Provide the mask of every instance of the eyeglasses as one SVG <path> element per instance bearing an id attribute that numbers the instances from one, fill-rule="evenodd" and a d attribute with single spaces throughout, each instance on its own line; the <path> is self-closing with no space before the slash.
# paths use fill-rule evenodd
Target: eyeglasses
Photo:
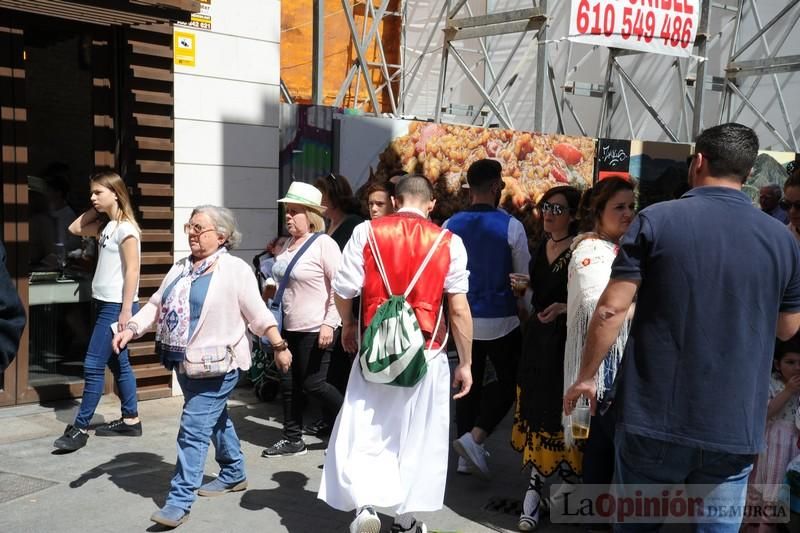
<path id="1" fill-rule="evenodd" d="M 790 202 L 785 199 L 781 199 L 779 203 L 779 206 L 783 209 L 787 211 L 788 211 L 793 208 L 796 210 L 800 211 L 800 201 Z"/>
<path id="2" fill-rule="evenodd" d="M 546 201 L 541 204 L 540 208 L 543 214 L 552 214 L 556 216 L 559 216 L 565 213 L 568 208 L 559 204 L 547 202 Z"/>
<path id="3" fill-rule="evenodd" d="M 210 231 L 215 231 L 215 228 L 204 228 L 198 224 L 185 223 L 183 227 L 185 234 L 198 236 Z"/>

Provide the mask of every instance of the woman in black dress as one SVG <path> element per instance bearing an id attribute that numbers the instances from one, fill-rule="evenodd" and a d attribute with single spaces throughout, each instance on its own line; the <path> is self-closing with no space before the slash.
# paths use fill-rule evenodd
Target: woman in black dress
<path id="1" fill-rule="evenodd" d="M 558 186 L 550 189 L 541 199 L 538 207 L 542 218 L 546 238 L 533 255 L 529 269 L 533 311 L 525 326 L 522 355 L 518 377 L 517 404 L 512 432 L 512 446 L 523 454 L 523 466 L 531 466 L 531 476 L 518 526 L 521 531 L 536 529 L 545 478 L 557 472 L 564 482 L 574 483 L 580 472 L 581 452 L 576 447 L 566 448 L 561 424 L 563 371 L 566 334 L 567 270 L 571 256 L 570 246 L 576 231 L 575 217 L 580 200 L 580 192 L 572 186 Z"/>
<path id="2" fill-rule="evenodd" d="M 330 173 L 328 175 L 318 178 L 313 185 L 322 192 L 322 204 L 326 207 L 325 216 L 328 220 L 326 233 L 334 240 L 342 251 L 350 238 L 355 227 L 366 219 L 362 216 L 360 204 L 353 194 L 351 186 L 346 177 L 338 174 Z M 327 381 L 339 390 L 342 396 L 345 392 L 352 362 L 352 357 L 345 352 L 339 340 L 341 330 L 337 329 L 328 373 Z M 304 433 L 322 438 L 327 437 L 332 429 L 332 425 L 321 418 L 304 427 Z"/>

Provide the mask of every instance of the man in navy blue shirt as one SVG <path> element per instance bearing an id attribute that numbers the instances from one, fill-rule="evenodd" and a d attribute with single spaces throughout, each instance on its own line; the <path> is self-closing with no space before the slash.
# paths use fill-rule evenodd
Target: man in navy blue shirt
<path id="1" fill-rule="evenodd" d="M 758 140 L 751 128 L 731 123 L 707 129 L 697 139 L 688 175 L 693 189 L 677 200 L 653 205 L 641 211 L 621 241 L 609 284 L 601 297 L 590 324 L 578 380 L 565 392 L 564 408 L 569 414 L 579 396 L 595 399 L 594 377 L 636 296 L 636 310 L 618 382 L 615 405 L 618 421 L 616 437 L 615 484 L 621 496 L 632 495 L 645 484 L 677 484 L 714 486 L 704 497 L 722 497 L 728 506 L 744 505 L 747 480 L 755 455 L 763 449 L 770 375 L 775 338 L 790 339 L 800 328 L 800 249 L 781 223 L 753 206 L 741 189 L 757 156 Z M 718 518 L 713 531 L 738 531 L 740 516 Z"/>

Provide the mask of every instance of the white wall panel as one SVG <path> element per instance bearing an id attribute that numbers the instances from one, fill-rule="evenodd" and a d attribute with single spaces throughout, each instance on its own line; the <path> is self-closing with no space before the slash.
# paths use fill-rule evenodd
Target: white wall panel
<path id="1" fill-rule="evenodd" d="M 226 79 L 278 85 L 280 78 L 280 45 L 277 43 L 238 38 L 233 36 L 217 34 L 205 31 L 192 31 L 195 33 L 196 63 L 194 67 L 174 65 L 175 73 L 186 73 L 204 76 L 212 76 Z M 187 31 L 182 28 L 176 27 L 176 31 Z"/>
<path id="2" fill-rule="evenodd" d="M 175 118 L 180 118 L 278 127 L 279 117 L 279 90 L 278 86 L 183 74 L 176 74 L 174 80 L 175 94 L 181 96 L 175 99 L 174 112 Z"/>
<path id="3" fill-rule="evenodd" d="M 243 237 L 240 247 L 243 250 L 256 250 L 263 251 L 268 241 L 277 236 L 278 230 L 277 219 L 279 210 L 275 207 L 270 209 L 235 209 L 233 210 Z"/>
<path id="4" fill-rule="evenodd" d="M 225 34 L 278 43 L 280 42 L 280 2 L 275 0 L 227 0 L 212 3 L 212 31 L 216 33 Z"/>
<path id="5" fill-rule="evenodd" d="M 231 166 L 278 167 L 278 128 L 175 119 L 175 164 L 186 163 Z"/>
<path id="6" fill-rule="evenodd" d="M 176 164 L 175 169 L 175 189 L 174 206 L 191 207 L 202 204 L 209 204 L 219 205 L 233 209 L 238 208 L 275 208 L 278 194 L 278 170 L 274 169 L 231 167 L 185 164 Z"/>

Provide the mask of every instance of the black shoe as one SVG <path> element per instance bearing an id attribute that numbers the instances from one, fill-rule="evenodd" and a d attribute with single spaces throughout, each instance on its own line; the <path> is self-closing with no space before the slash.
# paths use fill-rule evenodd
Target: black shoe
<path id="1" fill-rule="evenodd" d="M 142 435 L 142 425 L 140 421 L 134 424 L 126 424 L 122 418 L 120 419 L 98 426 L 95 431 L 95 436 L 124 436 L 137 437 Z"/>
<path id="2" fill-rule="evenodd" d="M 282 439 L 273 445 L 267 448 L 262 452 L 261 456 L 266 458 L 296 456 L 304 455 L 308 452 L 305 444 L 302 440 L 290 441 L 286 439 Z"/>
<path id="3" fill-rule="evenodd" d="M 89 437 L 89 434 L 71 425 L 67 425 L 63 435 L 54 441 L 54 447 L 61 450 L 70 451 L 75 451 L 85 446 Z"/>
<path id="4" fill-rule="evenodd" d="M 428 528 L 424 523 L 420 521 L 414 520 L 410 528 L 405 528 L 394 522 L 390 530 L 390 533 L 428 533 Z"/>
<path id="5" fill-rule="evenodd" d="M 320 438 L 326 437 L 330 435 L 332 430 L 332 425 L 325 421 L 324 419 L 320 418 L 311 424 L 304 426 L 302 431 L 305 435 L 314 436 Z"/>

